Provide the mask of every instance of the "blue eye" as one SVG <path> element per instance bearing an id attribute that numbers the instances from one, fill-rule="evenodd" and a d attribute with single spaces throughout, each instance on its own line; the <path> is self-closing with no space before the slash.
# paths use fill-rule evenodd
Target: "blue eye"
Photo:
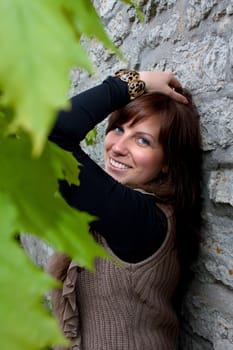
<path id="1" fill-rule="evenodd" d="M 138 140 L 139 144 L 144 145 L 145 145 L 149 146 L 150 144 L 150 143 L 147 139 L 143 137 L 139 137 Z"/>
<path id="2" fill-rule="evenodd" d="M 112 130 L 117 133 L 122 133 L 124 131 L 123 128 L 124 127 L 118 126 L 117 126 Z"/>

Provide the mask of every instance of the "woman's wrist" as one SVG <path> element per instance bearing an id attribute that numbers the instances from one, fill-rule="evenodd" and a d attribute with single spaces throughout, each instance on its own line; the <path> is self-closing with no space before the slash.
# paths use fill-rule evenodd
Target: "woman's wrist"
<path id="1" fill-rule="evenodd" d="M 138 72 L 134 70 L 120 69 L 113 75 L 119 78 L 128 84 L 128 92 L 131 99 L 137 98 L 146 92 L 156 92 L 164 94 L 179 102 L 184 103 L 189 103 L 185 96 L 182 95 L 182 93 L 177 92 L 176 89 L 182 89 L 181 84 L 171 71 L 155 71 L 157 70 L 149 71 L 142 71 Z"/>
<path id="2" fill-rule="evenodd" d="M 139 73 L 140 79 L 144 81 L 145 83 L 145 90 L 148 92 L 161 92 L 161 87 L 162 89 L 161 83 L 165 84 L 164 83 L 164 73 L 166 72 L 156 71 L 140 71 Z"/>
<path id="3" fill-rule="evenodd" d="M 145 91 L 145 83 L 144 81 L 140 79 L 140 75 L 139 72 L 133 70 L 121 69 L 116 72 L 115 72 L 114 76 L 120 78 L 120 79 L 128 84 L 128 92 L 131 100 L 142 95 Z"/>

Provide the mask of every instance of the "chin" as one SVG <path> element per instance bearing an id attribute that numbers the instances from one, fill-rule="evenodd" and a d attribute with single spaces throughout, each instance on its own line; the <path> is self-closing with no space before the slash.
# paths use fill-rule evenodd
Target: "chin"
<path id="1" fill-rule="evenodd" d="M 113 174 L 109 172 L 107 173 L 113 178 L 120 183 L 124 185 L 127 185 L 127 180 L 120 176 L 115 175 L 117 174 Z"/>
<path id="2" fill-rule="evenodd" d="M 120 177 L 116 176 L 115 176 L 111 174 L 111 175 L 115 180 L 124 185 L 126 185 L 126 181 Z"/>

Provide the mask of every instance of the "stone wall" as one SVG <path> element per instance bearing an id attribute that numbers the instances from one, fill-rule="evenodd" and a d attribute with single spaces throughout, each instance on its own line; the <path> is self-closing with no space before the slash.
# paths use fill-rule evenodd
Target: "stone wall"
<path id="1" fill-rule="evenodd" d="M 187 350 L 226 350 L 233 349 L 233 1 L 205 0 L 147 0 L 141 1 L 145 22 L 141 24 L 136 16 L 134 9 L 113 0 L 95 0 L 95 5 L 110 36 L 123 53 L 127 63 L 120 61 L 117 57 L 107 53 L 99 43 L 94 40 L 86 45 L 98 70 L 97 77 L 89 79 L 86 73 L 73 70 L 71 94 L 93 85 L 118 69 L 125 66 L 135 69 L 172 69 L 185 87 L 192 91 L 201 115 L 204 157 L 204 177 L 203 192 L 205 200 L 203 213 L 204 223 L 202 248 L 199 260 L 195 267 L 196 277 L 184 305 L 183 313 L 184 323 L 182 329 L 181 348 Z M 99 141 L 97 146 L 88 149 L 89 153 L 102 165 L 102 140 L 104 129 L 104 123 L 99 128 Z"/>
<path id="2" fill-rule="evenodd" d="M 158 69 L 172 69 L 183 85 L 191 90 L 200 112 L 203 138 L 204 164 L 204 181 L 203 186 L 204 204 L 203 219 L 204 217 L 203 240 L 200 258 L 194 268 L 196 277 L 183 306 L 183 321 L 180 349 L 185 350 L 233 350 L 233 0 L 141 0 L 145 20 L 144 24 L 140 23 L 134 9 L 116 0 L 95 0 L 94 3 L 111 38 L 124 54 L 126 62 L 120 61 L 118 57 L 106 51 L 100 43 L 93 39 L 89 43 L 83 40 L 97 69 L 97 76 L 90 78 L 87 73 L 74 68 L 71 73 L 72 86 L 70 91 L 72 95 L 103 80 L 106 76 L 123 67 L 145 70 Z M 102 166 L 102 142 L 105 126 L 103 122 L 98 128 L 98 144 L 94 147 L 88 147 L 87 151 Z"/>

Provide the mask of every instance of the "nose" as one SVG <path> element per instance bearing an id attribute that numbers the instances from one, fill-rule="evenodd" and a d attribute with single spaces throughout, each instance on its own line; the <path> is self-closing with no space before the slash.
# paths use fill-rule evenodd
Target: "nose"
<path id="1" fill-rule="evenodd" d="M 129 147 L 128 140 L 126 137 L 122 136 L 123 137 L 118 138 L 114 143 L 112 147 L 112 150 L 115 154 L 120 155 L 127 155 L 129 151 Z"/>

